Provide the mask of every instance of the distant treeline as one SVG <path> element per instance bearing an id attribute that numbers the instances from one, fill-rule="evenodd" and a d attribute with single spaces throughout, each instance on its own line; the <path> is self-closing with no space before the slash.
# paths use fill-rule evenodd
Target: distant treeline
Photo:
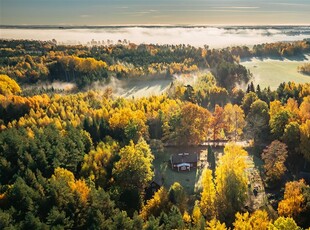
<path id="1" fill-rule="evenodd" d="M 281 42 L 261 44 L 255 45 L 251 48 L 250 48 L 246 46 L 239 46 L 228 48 L 230 51 L 232 55 L 237 56 L 241 58 L 260 57 L 292 58 L 292 57 L 297 56 L 298 56 L 310 53 L 310 43 L 307 39 L 302 41 L 288 42 Z"/>
<path id="2" fill-rule="evenodd" d="M 148 45 L 124 44 L 88 47 L 80 45 L 74 46 L 69 46 L 57 45 L 56 41 L 43 42 L 39 41 L 15 40 L 0 40 L 0 74 L 6 74 L 20 83 L 25 83 L 32 84 L 38 81 L 51 81 L 56 80 L 74 82 L 81 88 L 95 81 L 104 79 L 108 76 L 114 76 L 121 78 L 139 77 L 149 75 L 163 75 L 168 77 L 174 74 L 187 74 L 200 70 L 211 69 L 213 73 L 223 88 L 232 89 L 237 83 L 242 82 L 247 83 L 250 78 L 250 74 L 244 67 L 237 63 L 237 59 L 229 49 L 209 49 L 208 46 L 198 48 L 188 45 Z"/>

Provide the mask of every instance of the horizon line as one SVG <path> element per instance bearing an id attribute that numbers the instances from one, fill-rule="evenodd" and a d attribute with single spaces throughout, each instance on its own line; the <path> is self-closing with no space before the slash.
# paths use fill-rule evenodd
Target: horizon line
<path id="1" fill-rule="evenodd" d="M 0 24 L 0 27 L 33 27 L 42 28 L 46 27 L 55 28 L 78 28 L 85 27 L 83 28 L 102 27 L 266 27 L 271 26 L 278 27 L 289 26 L 293 27 L 310 26 L 310 24 L 288 24 L 290 23 L 284 24 L 200 24 L 194 23 L 196 24 L 117 24 L 95 25 L 83 25 L 61 24 L 16 24 L 12 25 L 4 24 Z"/>

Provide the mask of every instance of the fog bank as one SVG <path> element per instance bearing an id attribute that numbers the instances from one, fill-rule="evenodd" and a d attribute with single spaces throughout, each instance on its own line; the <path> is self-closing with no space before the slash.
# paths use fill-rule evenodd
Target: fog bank
<path id="1" fill-rule="evenodd" d="M 292 41 L 306 39 L 310 39 L 310 26 L 291 26 L 281 27 L 260 26 L 256 27 L 111 27 L 81 28 L 33 28 L 29 27 L 25 28 L 1 28 L 0 38 L 5 39 L 20 39 L 49 40 L 56 39 L 59 44 L 89 44 L 94 43 L 107 44 L 108 40 L 116 43 L 124 40 L 138 44 L 146 43 L 147 44 L 189 44 L 195 46 L 201 46 L 208 45 L 212 48 L 220 48 L 237 45 L 244 45 L 251 46 L 255 44 L 276 42 L 279 41 Z"/>

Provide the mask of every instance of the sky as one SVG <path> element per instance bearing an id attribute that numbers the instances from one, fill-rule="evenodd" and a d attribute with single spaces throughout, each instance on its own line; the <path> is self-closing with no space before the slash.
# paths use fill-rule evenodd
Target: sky
<path id="1" fill-rule="evenodd" d="M 310 25 L 310 0 L 0 0 L 0 25 L 91 25 L 96 26 L 103 25 Z"/>

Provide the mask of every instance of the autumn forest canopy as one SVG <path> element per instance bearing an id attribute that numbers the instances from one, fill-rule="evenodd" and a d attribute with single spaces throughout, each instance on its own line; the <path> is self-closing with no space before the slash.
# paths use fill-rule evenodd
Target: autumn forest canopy
<path id="1" fill-rule="evenodd" d="M 70 46 L 58 45 L 56 41 L 0 40 L 0 229 L 239 229 L 297 229 L 310 227 L 310 189 L 309 184 L 310 166 L 310 83 L 283 82 L 274 90 L 253 84 L 253 75 L 241 64 L 240 59 L 256 57 L 286 59 L 310 55 L 310 44 L 308 40 L 254 45 L 253 47 L 239 46 L 220 49 L 210 49 L 207 45 L 199 48 L 184 44 L 176 45 L 136 44 L 120 41 L 116 44 L 86 46 L 78 45 Z M 192 194 L 188 192 L 185 185 L 177 181 L 168 186 L 163 175 L 162 183 L 154 192 L 150 186 L 157 176 L 159 169 L 154 162 L 158 159 L 170 157 L 169 147 L 194 148 L 206 145 L 207 163 L 196 168 L 199 185 Z M 159 95 L 126 98 L 117 96 L 108 84 L 111 79 L 122 81 L 134 79 L 137 84 L 153 79 L 171 79 L 169 87 Z M 55 83 L 59 84 L 70 83 L 72 88 L 41 87 Z M 309 75 L 309 63 L 304 63 L 297 70 Z M 265 197 L 260 206 L 255 205 L 259 193 Z M 256 164 L 251 172 L 249 161 Z M 260 188 L 252 185 L 259 180 Z M 220 142 L 224 142 L 225 146 L 215 146 Z M 183 81 L 174 80 L 181 75 Z M 189 172 L 179 172 L 180 177 Z M 165 163 L 172 171 L 170 163 Z"/>

